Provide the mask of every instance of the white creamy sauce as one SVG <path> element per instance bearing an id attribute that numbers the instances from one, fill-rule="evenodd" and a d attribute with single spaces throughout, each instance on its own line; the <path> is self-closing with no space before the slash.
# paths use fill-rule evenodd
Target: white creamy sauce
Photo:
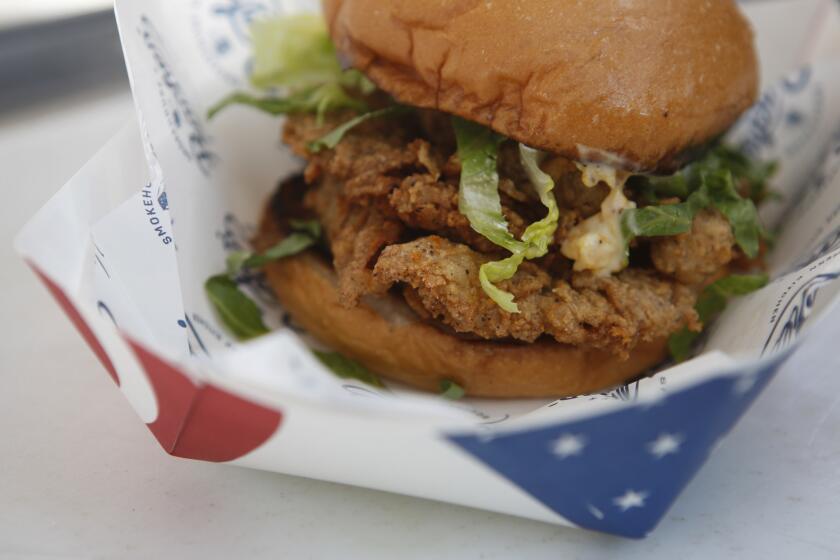
<path id="1" fill-rule="evenodd" d="M 583 164 L 575 161 L 575 165 L 581 173 L 581 179 L 585 186 L 590 188 L 595 186 L 599 182 L 604 182 L 613 189 L 621 182 L 622 187 L 626 177 L 626 173 L 617 169 L 614 167 L 604 163 L 591 163 Z"/>
<path id="2" fill-rule="evenodd" d="M 623 193 L 623 186 L 630 174 L 605 164 L 575 164 L 581 170 L 583 184 L 590 188 L 603 181 L 612 189 L 602 203 L 600 212 L 574 227 L 561 247 L 562 254 L 574 261 L 574 271 L 592 270 L 596 275 L 605 276 L 619 271 L 627 266 L 625 246 L 620 224 L 620 216 L 623 209 L 635 208 L 636 204 L 625 197 Z"/>
<path id="3" fill-rule="evenodd" d="M 577 144 L 576 148 L 578 152 L 579 161 L 586 162 L 588 164 L 597 163 L 604 164 L 619 169 L 631 171 L 639 171 L 640 167 L 637 163 L 618 154 L 601 149 L 591 147 L 581 144 Z"/>

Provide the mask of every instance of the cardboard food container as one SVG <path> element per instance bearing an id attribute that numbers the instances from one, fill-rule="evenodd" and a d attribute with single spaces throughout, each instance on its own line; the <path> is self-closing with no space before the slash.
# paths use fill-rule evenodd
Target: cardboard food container
<path id="1" fill-rule="evenodd" d="M 260 304 L 274 332 L 249 343 L 236 343 L 216 319 L 202 289 L 205 279 L 223 269 L 226 253 L 246 248 L 263 204 L 279 180 L 302 167 L 278 141 L 279 120 L 236 106 L 208 124 L 205 110 L 232 89 L 245 87 L 249 60 L 248 21 L 285 10 L 317 9 L 317 2 L 178 2 L 117 0 L 116 10 L 138 115 L 33 217 L 17 239 L 18 250 L 48 287 L 165 451 L 179 457 L 227 463 L 396 492 L 632 537 L 647 534 L 816 321 L 840 298 L 840 62 L 813 62 L 770 89 L 730 133 L 730 140 L 760 160 L 778 160 L 782 166 L 772 185 L 784 196 L 761 209 L 766 224 L 784 226 L 768 261 L 772 282 L 760 291 L 734 301 L 707 334 L 696 358 L 603 394 L 561 400 L 453 401 L 396 387 L 383 390 L 338 378 L 322 367 L 256 276 L 243 286 Z"/>

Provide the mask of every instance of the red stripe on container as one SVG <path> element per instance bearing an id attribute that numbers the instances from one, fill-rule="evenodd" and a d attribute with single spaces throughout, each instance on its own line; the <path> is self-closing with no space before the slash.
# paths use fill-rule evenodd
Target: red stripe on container
<path id="1" fill-rule="evenodd" d="M 190 409 L 200 390 L 185 374 L 131 339 L 126 339 L 136 355 L 151 384 L 157 400 L 158 415 L 156 419 L 147 425 L 164 449 L 171 454 L 177 443 L 180 434 L 189 416 Z"/>
<path id="2" fill-rule="evenodd" d="M 165 450 L 174 456 L 216 462 L 232 461 L 256 449 L 271 437 L 283 420 L 280 412 L 252 402 L 215 387 L 207 385 L 196 385 L 186 374 L 130 339 L 126 337 L 151 383 L 158 404 L 158 416 L 148 427 Z M 119 385 L 119 377 L 113 364 L 105 350 L 64 291 L 33 264 L 28 263 L 53 296 L 114 380 Z"/>
<path id="3" fill-rule="evenodd" d="M 158 399 L 159 416 L 149 427 L 167 452 L 175 456 L 214 462 L 232 461 L 256 449 L 271 437 L 278 428 L 283 417 L 280 412 L 252 402 L 210 385 L 196 385 L 180 370 L 162 360 L 141 346 L 129 340 L 151 382 Z"/>
<path id="4" fill-rule="evenodd" d="M 57 284 L 56 284 L 36 267 L 33 263 L 27 262 L 34 272 L 47 288 L 105 368 L 117 385 L 121 384 L 117 373 L 109 357 L 90 328 L 81 316 L 77 309 Z"/>

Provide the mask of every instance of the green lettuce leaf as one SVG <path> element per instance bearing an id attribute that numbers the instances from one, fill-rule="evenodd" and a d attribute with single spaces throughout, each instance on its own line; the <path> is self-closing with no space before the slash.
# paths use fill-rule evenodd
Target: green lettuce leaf
<path id="1" fill-rule="evenodd" d="M 546 217 L 529 225 L 523 233 L 522 241 L 525 245 L 518 245 L 513 255 L 503 260 L 486 263 L 479 268 L 479 280 L 486 294 L 503 309 L 512 313 L 518 312 L 518 307 L 515 303 L 513 295 L 497 287 L 495 283 L 512 278 L 524 259 L 538 258 L 546 254 L 558 224 L 559 210 L 553 193 L 554 183 L 550 176 L 541 170 L 538 163 L 541 152 L 520 144 L 520 158 L 524 167 L 542 202 L 548 210 Z"/>
<path id="2" fill-rule="evenodd" d="M 486 127 L 454 116 L 452 122 L 456 137 L 461 168 L 459 191 L 459 211 L 469 219 L 471 228 L 495 244 L 512 252 L 512 256 L 501 261 L 484 263 L 479 269 L 479 280 L 486 294 L 503 309 L 511 313 L 518 313 L 518 308 L 513 301 L 513 295 L 496 287 L 494 283 L 511 278 L 524 258 L 528 244 L 516 239 L 508 229 L 508 224 L 502 213 L 501 199 L 498 190 L 499 178 L 497 169 L 498 151 L 504 138 Z"/>
<path id="3" fill-rule="evenodd" d="M 685 232 L 690 231 L 696 212 L 711 205 L 707 187 L 702 186 L 689 195 L 686 201 L 674 204 L 653 204 L 648 207 L 628 209 L 622 212 L 621 219 L 622 231 L 627 243 L 635 236 L 645 237 L 677 235 Z"/>
<path id="4" fill-rule="evenodd" d="M 699 318 L 704 326 L 725 309 L 728 301 L 731 297 L 745 295 L 760 289 L 767 284 L 768 278 L 766 274 L 748 274 L 744 275 L 731 275 L 720 279 L 707 286 L 699 296 L 695 306 Z M 668 346 L 673 359 L 678 362 L 683 361 L 689 357 L 695 340 L 699 337 L 699 333 L 684 328 L 669 337 Z"/>
<path id="5" fill-rule="evenodd" d="M 713 205 L 728 219 L 737 243 L 748 257 L 753 258 L 759 253 L 759 241 L 762 229 L 754 202 L 750 199 L 741 197 L 736 190 L 731 171 L 722 169 L 716 171 L 703 174 L 703 184 Z"/>
<path id="6" fill-rule="evenodd" d="M 677 197 L 685 199 L 700 187 L 702 174 L 729 170 L 736 185 L 743 181 L 748 186 L 749 198 L 759 203 L 768 193 L 768 183 L 779 167 L 777 162 L 760 162 L 751 159 L 736 148 L 724 144 L 720 144 L 708 150 L 703 157 L 670 176 L 635 176 L 631 184 L 644 191 L 648 191 L 659 197 Z"/>
<path id="7" fill-rule="evenodd" d="M 674 184 L 685 185 L 692 190 L 685 202 L 674 204 L 651 205 L 641 208 L 624 210 L 621 217 L 622 229 L 626 242 L 637 236 L 652 236 L 675 235 L 689 231 L 696 213 L 700 210 L 711 206 L 720 211 L 729 221 L 737 244 L 749 258 L 754 258 L 759 252 L 759 242 L 763 231 L 754 202 L 750 199 L 741 197 L 736 190 L 732 174 L 728 169 L 716 168 L 702 169 L 696 176 L 688 172 Z"/>
<path id="8" fill-rule="evenodd" d="M 520 144 L 520 160 L 547 211 L 546 217 L 529 225 L 523 233 L 522 240 L 517 240 L 512 234 L 504 217 L 498 190 L 499 178 L 497 169 L 498 151 L 504 138 L 486 127 L 455 117 L 452 122 L 456 137 L 461 168 L 459 191 L 459 211 L 468 218 L 472 229 L 497 245 L 511 252 L 511 256 L 502 260 L 483 264 L 479 271 L 479 279 L 485 293 L 504 310 L 513 313 L 519 312 L 513 295 L 497 287 L 496 283 L 512 278 L 523 260 L 537 258 L 546 254 L 557 227 L 559 212 L 553 193 L 554 181 L 539 168 L 539 151 Z"/>
<path id="9" fill-rule="evenodd" d="M 699 337 L 699 333 L 691 331 L 686 328 L 682 329 L 670 335 L 668 339 L 668 346 L 669 352 L 673 360 L 678 363 L 686 360 L 691 356 L 691 352 L 694 345 L 695 340 Z"/>
<path id="10" fill-rule="evenodd" d="M 322 16 L 315 14 L 298 14 L 256 20 L 251 27 L 254 60 L 251 80 L 254 86 L 263 89 L 278 87 L 285 87 L 297 89 L 309 87 L 332 81 L 337 81 L 342 71 Z"/>
<path id="11" fill-rule="evenodd" d="M 728 298 L 729 297 L 745 295 L 761 289 L 768 284 L 768 275 L 763 274 L 736 274 L 725 277 L 718 280 L 706 288 L 705 292 L 712 292 Z"/>
<path id="12" fill-rule="evenodd" d="M 547 253 L 549 244 L 553 241 L 554 234 L 558 226 L 559 210 L 553 191 L 554 183 L 553 179 L 539 167 L 541 152 L 520 143 L 519 148 L 521 162 L 542 203 L 548 209 L 546 217 L 529 225 L 523 233 L 522 241 L 530 245 L 526 257 L 531 258 L 541 257 Z"/>
<path id="13" fill-rule="evenodd" d="M 457 383 L 449 379 L 442 379 L 439 384 L 440 390 L 440 395 L 445 398 L 453 400 L 457 400 L 463 398 L 465 394 L 465 390 Z"/>
<path id="14" fill-rule="evenodd" d="M 685 203 L 667 205 L 653 205 L 642 208 L 628 209 L 623 211 L 621 215 L 621 226 L 626 241 L 638 236 L 667 236 L 680 234 L 690 230 L 694 216 L 694 212 L 691 206 Z"/>
<path id="15" fill-rule="evenodd" d="M 267 333 L 268 329 L 263 322 L 261 312 L 255 303 L 243 292 L 239 288 L 235 281 L 225 274 L 210 277 L 205 283 L 205 292 L 221 320 L 230 331 L 240 340 L 248 340 Z"/>
<path id="16" fill-rule="evenodd" d="M 339 81 L 342 86 L 351 90 L 357 91 L 364 95 L 372 94 L 378 87 L 360 71 L 351 68 L 344 70 L 340 77 Z"/>
<path id="17" fill-rule="evenodd" d="M 317 115 L 320 123 L 326 113 L 337 110 L 346 109 L 362 112 L 369 110 L 367 104 L 362 101 L 351 96 L 337 83 L 331 82 L 289 94 L 285 97 L 260 97 L 244 92 L 235 92 L 226 97 L 210 108 L 207 113 L 208 119 L 212 119 L 221 111 L 231 105 L 239 104 L 249 106 L 274 116 L 301 113 L 313 113 Z"/>
<path id="18" fill-rule="evenodd" d="M 385 388 L 385 385 L 377 375 L 371 372 L 361 364 L 337 352 L 325 352 L 313 350 L 313 352 L 320 362 L 328 368 L 337 376 L 344 379 L 355 379 L 378 388 Z"/>
<path id="19" fill-rule="evenodd" d="M 483 264 L 479 269 L 479 281 L 485 293 L 498 305 L 507 312 L 514 313 L 519 313 L 518 307 L 514 301 L 514 295 L 497 287 L 496 283 L 512 278 L 525 257 L 525 253 L 521 252 L 499 261 L 494 261 Z"/>
<path id="20" fill-rule="evenodd" d="M 229 253 L 226 261 L 228 274 L 234 276 L 244 268 L 258 268 L 270 262 L 299 253 L 313 245 L 318 240 L 305 232 L 293 232 L 260 255 L 242 251 Z"/>
<path id="21" fill-rule="evenodd" d="M 263 323 L 260 310 L 254 301 L 238 287 L 235 277 L 245 268 L 257 268 L 269 262 L 294 255 L 308 248 L 318 241 L 321 235 L 321 226 L 316 220 L 292 220 L 291 224 L 293 232 L 273 246 L 259 255 L 249 251 L 238 251 L 230 253 L 226 259 L 227 273 L 210 277 L 205 283 L 205 291 L 212 305 L 225 326 L 240 340 L 246 340 L 267 333 L 268 329 Z"/>
<path id="22" fill-rule="evenodd" d="M 758 253 L 760 240 L 765 234 L 759 220 L 755 202 L 767 197 L 767 183 L 778 167 L 775 162 L 765 163 L 753 161 L 738 150 L 723 144 L 709 150 L 703 158 L 687 166 L 676 174 L 666 177 L 642 176 L 633 178 L 632 183 L 649 200 L 655 200 L 661 197 L 678 197 L 687 201 L 688 205 L 651 206 L 629 211 L 626 217 L 622 216 L 624 226 L 628 234 L 641 236 L 658 235 L 673 235 L 667 231 L 684 232 L 684 217 L 693 217 L 698 210 L 710 206 L 717 208 L 729 221 L 737 243 L 747 256 L 754 258 Z M 735 186 L 744 181 L 749 192 L 749 197 L 743 197 Z M 660 211 L 655 208 L 671 208 Z"/>
<path id="23" fill-rule="evenodd" d="M 320 222 L 315 219 L 301 220 L 303 219 L 291 219 L 290 222 L 291 229 L 295 232 L 302 232 L 308 234 L 315 239 L 320 239 L 323 233 L 323 229 Z"/>
<path id="24" fill-rule="evenodd" d="M 325 148 L 330 149 L 335 148 L 349 130 L 362 123 L 372 119 L 387 116 L 391 116 L 402 113 L 407 112 L 410 108 L 401 106 L 392 106 L 362 114 L 343 123 L 325 135 L 309 143 L 307 147 L 310 151 L 316 153 Z"/>
<path id="25" fill-rule="evenodd" d="M 670 176 L 640 176 L 633 179 L 633 182 L 640 182 L 648 187 L 657 198 L 665 198 L 676 197 L 682 199 L 686 199 L 694 188 L 696 188 L 695 177 L 687 169 Z"/>
<path id="26" fill-rule="evenodd" d="M 212 118 L 221 110 L 233 104 L 244 104 L 274 115 L 301 113 L 315 113 L 320 122 L 327 112 L 343 109 L 351 109 L 361 113 L 368 110 L 367 104 L 349 93 L 353 91 L 365 95 L 375 90 L 375 85 L 357 70 L 342 70 L 322 17 L 314 14 L 298 14 L 282 17 L 258 20 L 252 24 L 251 31 L 253 41 L 254 63 L 251 80 L 255 87 L 266 90 L 283 89 L 284 95 L 273 94 L 267 97 L 258 97 L 245 92 L 236 92 L 226 97 L 209 109 L 207 118 Z"/>
<path id="27" fill-rule="evenodd" d="M 514 237 L 508 228 L 508 224 L 502 213 L 500 196 L 498 191 L 499 177 L 497 170 L 498 151 L 504 137 L 477 123 L 454 117 L 452 123 L 455 132 L 461 168 L 459 191 L 459 210 L 469 221 L 472 229 L 495 244 L 515 253 L 524 251 L 526 245 Z"/>
<path id="28" fill-rule="evenodd" d="M 757 204 L 772 194 L 767 186 L 769 181 L 778 169 L 778 162 L 774 161 L 768 162 L 761 162 L 748 157 L 736 148 L 721 144 L 712 150 L 713 157 L 717 159 L 717 166 L 722 169 L 728 169 L 736 182 L 744 181 L 748 187 L 749 197 Z"/>
<path id="29" fill-rule="evenodd" d="M 296 97 L 278 98 L 261 98 L 245 92 L 234 92 L 221 100 L 211 107 L 207 113 L 207 118 L 212 119 L 220 112 L 229 106 L 239 104 L 253 107 L 263 112 L 273 115 L 290 114 L 298 112 L 304 112 L 312 110 L 302 95 Z"/>
<path id="30" fill-rule="evenodd" d="M 233 278 L 244 268 L 259 268 L 269 262 L 292 256 L 305 250 L 315 244 L 321 238 L 321 224 L 315 220 L 292 220 L 290 224 L 293 232 L 262 253 L 256 254 L 250 251 L 235 251 L 228 254 L 226 261 L 227 274 Z"/>

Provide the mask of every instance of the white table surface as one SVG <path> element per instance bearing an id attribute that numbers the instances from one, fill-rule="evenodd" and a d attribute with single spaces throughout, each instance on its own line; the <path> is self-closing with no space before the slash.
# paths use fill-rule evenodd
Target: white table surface
<path id="1" fill-rule="evenodd" d="M 248 556 L 275 558 L 587 558 L 702 559 L 736 556 L 740 558 L 840 558 L 840 354 L 836 351 L 840 314 L 825 324 L 788 364 L 688 488 L 656 532 L 645 541 L 631 541 L 402 496 L 226 466 L 175 459 L 164 454 L 52 299 L 11 249 L 11 237 L 31 214 L 132 114 L 128 91 L 111 89 L 9 117 L 0 115 L 0 174 L 3 196 L 0 212 L 0 438 L 0 558 L 62 557 L 225 558 Z"/>

